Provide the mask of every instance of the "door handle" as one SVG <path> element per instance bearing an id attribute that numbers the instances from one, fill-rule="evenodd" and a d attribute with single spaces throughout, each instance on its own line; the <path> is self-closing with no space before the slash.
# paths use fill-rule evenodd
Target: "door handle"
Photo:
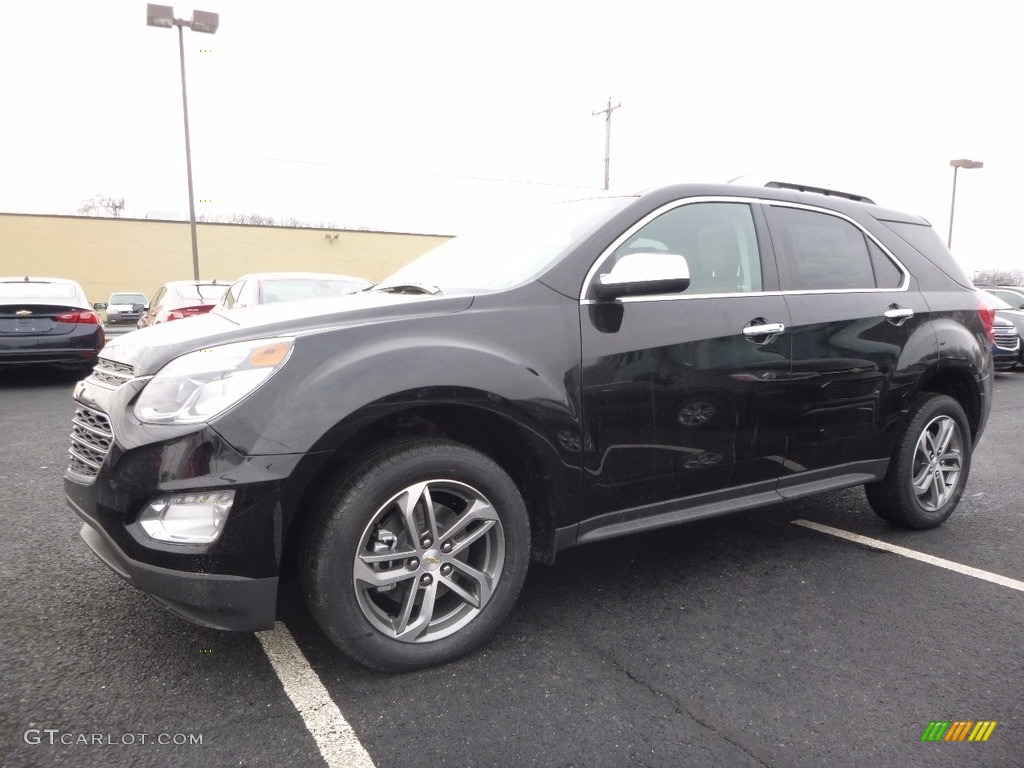
<path id="1" fill-rule="evenodd" d="M 761 324 L 745 326 L 742 330 L 743 335 L 747 337 L 753 337 L 782 334 L 785 330 L 785 326 L 781 323 L 763 323 Z"/>
<path id="2" fill-rule="evenodd" d="M 914 310 L 911 308 L 903 308 L 893 303 L 884 313 L 884 317 L 889 321 L 893 321 L 895 325 L 899 325 L 914 315 Z"/>

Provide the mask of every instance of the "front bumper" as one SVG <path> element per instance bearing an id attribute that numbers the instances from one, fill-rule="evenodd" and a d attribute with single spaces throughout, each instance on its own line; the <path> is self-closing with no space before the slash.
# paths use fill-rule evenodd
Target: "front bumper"
<path id="1" fill-rule="evenodd" d="M 69 498 L 70 507 L 85 521 L 79 535 L 98 557 L 127 582 L 150 596 L 174 613 L 192 622 L 215 629 L 239 631 L 260 631 L 274 628 L 278 577 L 252 578 L 215 574 L 191 573 L 155 566 L 130 558 Z"/>
<path id="2" fill-rule="evenodd" d="M 122 578 L 188 620 L 213 628 L 242 631 L 273 628 L 278 584 L 286 537 L 309 477 L 305 470 L 319 464 L 319 455 L 291 454 L 248 456 L 237 451 L 208 425 L 156 426 L 138 423 L 130 406 L 143 384 L 135 379 L 123 384 L 95 373 L 76 387 L 76 412 L 72 437 L 72 460 L 63 480 L 68 504 L 85 522 L 80 534 L 92 550 Z M 139 513 L 158 497 L 233 489 L 234 500 L 220 536 L 210 544 L 173 544 L 150 539 L 138 523 Z"/>

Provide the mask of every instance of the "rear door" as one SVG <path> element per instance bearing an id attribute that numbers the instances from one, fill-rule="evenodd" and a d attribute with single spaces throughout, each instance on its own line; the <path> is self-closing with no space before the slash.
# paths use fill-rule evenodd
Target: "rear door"
<path id="1" fill-rule="evenodd" d="M 875 472 L 890 455 L 901 407 L 920 375 L 920 363 L 934 357 L 935 337 L 926 325 L 928 308 L 908 270 L 855 220 L 831 211 L 789 203 L 771 203 L 764 206 L 777 259 L 781 285 L 791 321 L 793 368 L 787 410 L 791 438 L 780 490 L 818 475 L 826 482 Z"/>

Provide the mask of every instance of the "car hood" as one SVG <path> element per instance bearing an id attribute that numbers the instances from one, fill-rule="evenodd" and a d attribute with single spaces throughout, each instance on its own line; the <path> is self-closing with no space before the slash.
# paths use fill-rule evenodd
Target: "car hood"
<path id="1" fill-rule="evenodd" d="M 294 336 L 349 326 L 413 319 L 458 312 L 468 309 L 473 303 L 473 295 L 445 296 L 411 295 L 371 291 L 337 297 L 278 303 L 202 315 L 143 328 L 112 339 L 103 349 L 100 357 L 133 366 L 137 377 L 154 374 L 172 359 L 199 349 L 239 341 L 280 336 Z"/>

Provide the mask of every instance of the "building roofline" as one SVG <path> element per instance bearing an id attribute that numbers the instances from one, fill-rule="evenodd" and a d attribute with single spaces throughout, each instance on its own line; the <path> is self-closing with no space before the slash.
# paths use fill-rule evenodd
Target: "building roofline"
<path id="1" fill-rule="evenodd" d="M 359 234 L 374 234 L 452 238 L 450 234 L 367 229 L 354 229 L 342 227 L 291 226 L 275 224 L 257 224 L 205 221 L 196 221 L 197 226 L 218 226 L 286 230 L 304 230 L 316 232 L 343 232 Z M 189 225 L 190 221 L 179 219 L 165 219 L 97 216 L 62 214 L 12 212 L 0 211 L 0 216 L 18 216 L 36 218 L 49 218 L 111 222 L 138 222 Z"/>

